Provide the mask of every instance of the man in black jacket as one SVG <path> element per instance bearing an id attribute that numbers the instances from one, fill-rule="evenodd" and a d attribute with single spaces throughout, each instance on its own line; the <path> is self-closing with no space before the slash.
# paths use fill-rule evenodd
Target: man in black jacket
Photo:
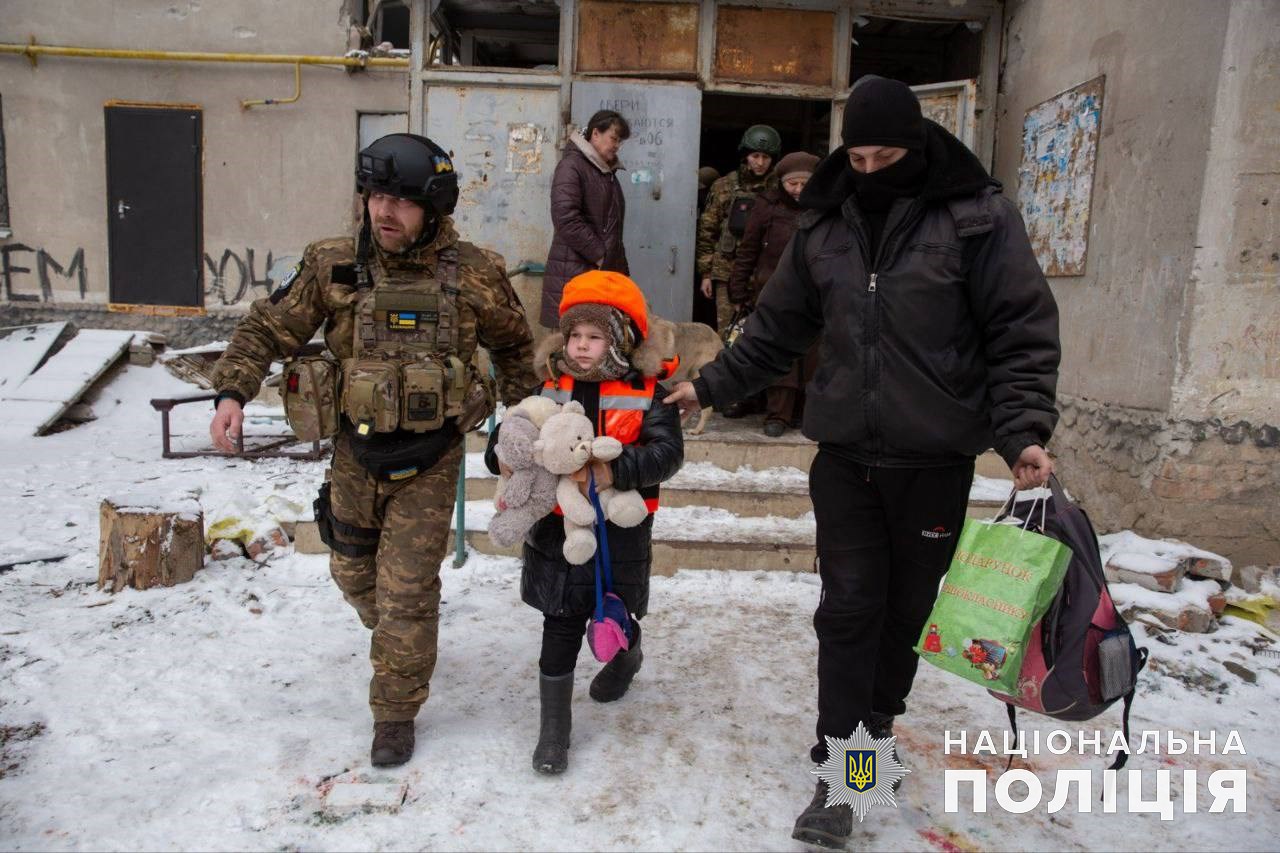
<path id="1" fill-rule="evenodd" d="M 1020 214 L 970 151 L 940 126 L 923 118 L 915 95 L 901 82 L 865 76 L 851 92 L 842 127 L 843 145 L 820 163 L 799 201 L 806 210 L 741 337 L 692 383 L 681 383 L 668 399 L 688 411 L 742 399 L 782 376 L 819 336 L 819 365 L 808 389 L 803 432 L 820 444 L 810 475 L 822 593 L 813 621 L 819 642 L 817 742 L 810 752 L 815 763 L 827 760 L 826 736 L 846 738 L 863 722 L 875 738 L 891 735 L 894 715 L 903 714 L 918 662 L 913 651 L 963 524 L 976 456 L 993 445 L 1009 465 L 1020 489 L 1042 484 L 1054 468 L 1044 448 L 1056 422 L 1055 391 L 1060 352 L 1056 304 L 1034 256 Z M 796 821 L 795 839 L 839 846 L 853 829 L 849 806 L 826 806 L 827 785 L 820 781 L 813 800 Z"/>

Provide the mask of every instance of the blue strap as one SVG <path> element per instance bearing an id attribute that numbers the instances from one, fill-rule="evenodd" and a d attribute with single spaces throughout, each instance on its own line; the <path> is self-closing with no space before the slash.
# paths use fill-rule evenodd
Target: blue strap
<path id="1" fill-rule="evenodd" d="M 613 592 L 613 584 L 611 574 L 611 561 L 603 509 L 598 496 L 593 472 L 589 470 L 588 495 L 597 519 L 595 527 L 597 546 L 595 554 L 595 621 L 600 622 L 604 620 L 604 591 Z"/>

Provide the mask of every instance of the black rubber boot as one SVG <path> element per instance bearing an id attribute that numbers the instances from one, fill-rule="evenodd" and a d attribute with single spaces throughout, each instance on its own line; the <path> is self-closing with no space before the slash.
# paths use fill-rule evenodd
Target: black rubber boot
<path id="1" fill-rule="evenodd" d="M 604 703 L 618 700 L 625 695 L 635 675 L 641 667 L 643 656 L 639 621 L 632 620 L 634 635 L 628 651 L 617 653 L 614 658 L 602 668 L 592 681 L 589 690 L 589 694 L 593 700 Z"/>
<path id="2" fill-rule="evenodd" d="M 535 772 L 550 775 L 563 773 L 567 769 L 571 727 L 571 709 L 574 675 L 571 671 L 566 675 L 551 677 L 539 674 L 541 715 L 539 738 L 533 754 L 532 765 Z"/>
<path id="3" fill-rule="evenodd" d="M 872 711 L 868 723 L 868 730 L 871 737 L 878 739 L 894 736 L 893 730 L 894 716 Z M 902 764 L 895 740 L 892 752 L 894 759 Z M 892 786 L 894 792 L 896 793 L 900 787 L 903 777 L 899 777 Z"/>
<path id="4" fill-rule="evenodd" d="M 376 767 L 398 766 L 408 762 L 414 753 L 415 743 L 414 721 L 386 721 L 374 723 L 374 734 L 371 750 L 371 764 Z"/>
<path id="5" fill-rule="evenodd" d="M 798 817 L 791 838 L 809 844 L 834 849 L 843 849 L 848 838 L 852 831 L 852 808 L 846 804 L 827 807 L 826 802 L 828 789 L 826 781 L 819 781 L 812 801 Z"/>

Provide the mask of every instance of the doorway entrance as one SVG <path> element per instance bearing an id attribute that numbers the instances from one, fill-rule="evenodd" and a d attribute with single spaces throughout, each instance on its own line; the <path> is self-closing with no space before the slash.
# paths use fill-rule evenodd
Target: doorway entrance
<path id="1" fill-rule="evenodd" d="M 109 299 L 111 304 L 198 307 L 204 304 L 201 283 L 201 111 L 196 108 L 153 107 L 141 105 L 108 105 L 105 109 L 106 166 L 108 210 Z"/>
<path id="2" fill-rule="evenodd" d="M 753 124 L 766 124 L 777 130 L 782 138 L 782 154 L 798 151 L 806 151 L 822 157 L 829 149 L 829 131 L 831 102 L 822 100 L 806 100 L 788 97 L 766 97 L 704 92 L 702 103 L 701 133 L 699 143 L 699 166 L 712 166 L 721 176 L 736 169 L 740 163 L 737 147 L 745 130 Z"/>

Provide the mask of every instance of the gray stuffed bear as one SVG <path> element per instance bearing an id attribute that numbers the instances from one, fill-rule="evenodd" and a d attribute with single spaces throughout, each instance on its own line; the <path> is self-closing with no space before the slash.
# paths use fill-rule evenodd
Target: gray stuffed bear
<path id="1" fill-rule="evenodd" d="M 494 543 L 505 548 L 520 542 L 537 521 L 552 511 L 556 505 L 556 491 L 559 478 L 540 464 L 535 455 L 535 443 L 539 439 L 540 429 L 549 417 L 559 411 L 560 406 L 548 398 L 531 395 L 508 411 L 502 423 L 495 449 L 499 461 L 513 472 L 509 477 L 501 477 L 494 498 L 497 511 L 490 521 L 488 534 Z"/>

